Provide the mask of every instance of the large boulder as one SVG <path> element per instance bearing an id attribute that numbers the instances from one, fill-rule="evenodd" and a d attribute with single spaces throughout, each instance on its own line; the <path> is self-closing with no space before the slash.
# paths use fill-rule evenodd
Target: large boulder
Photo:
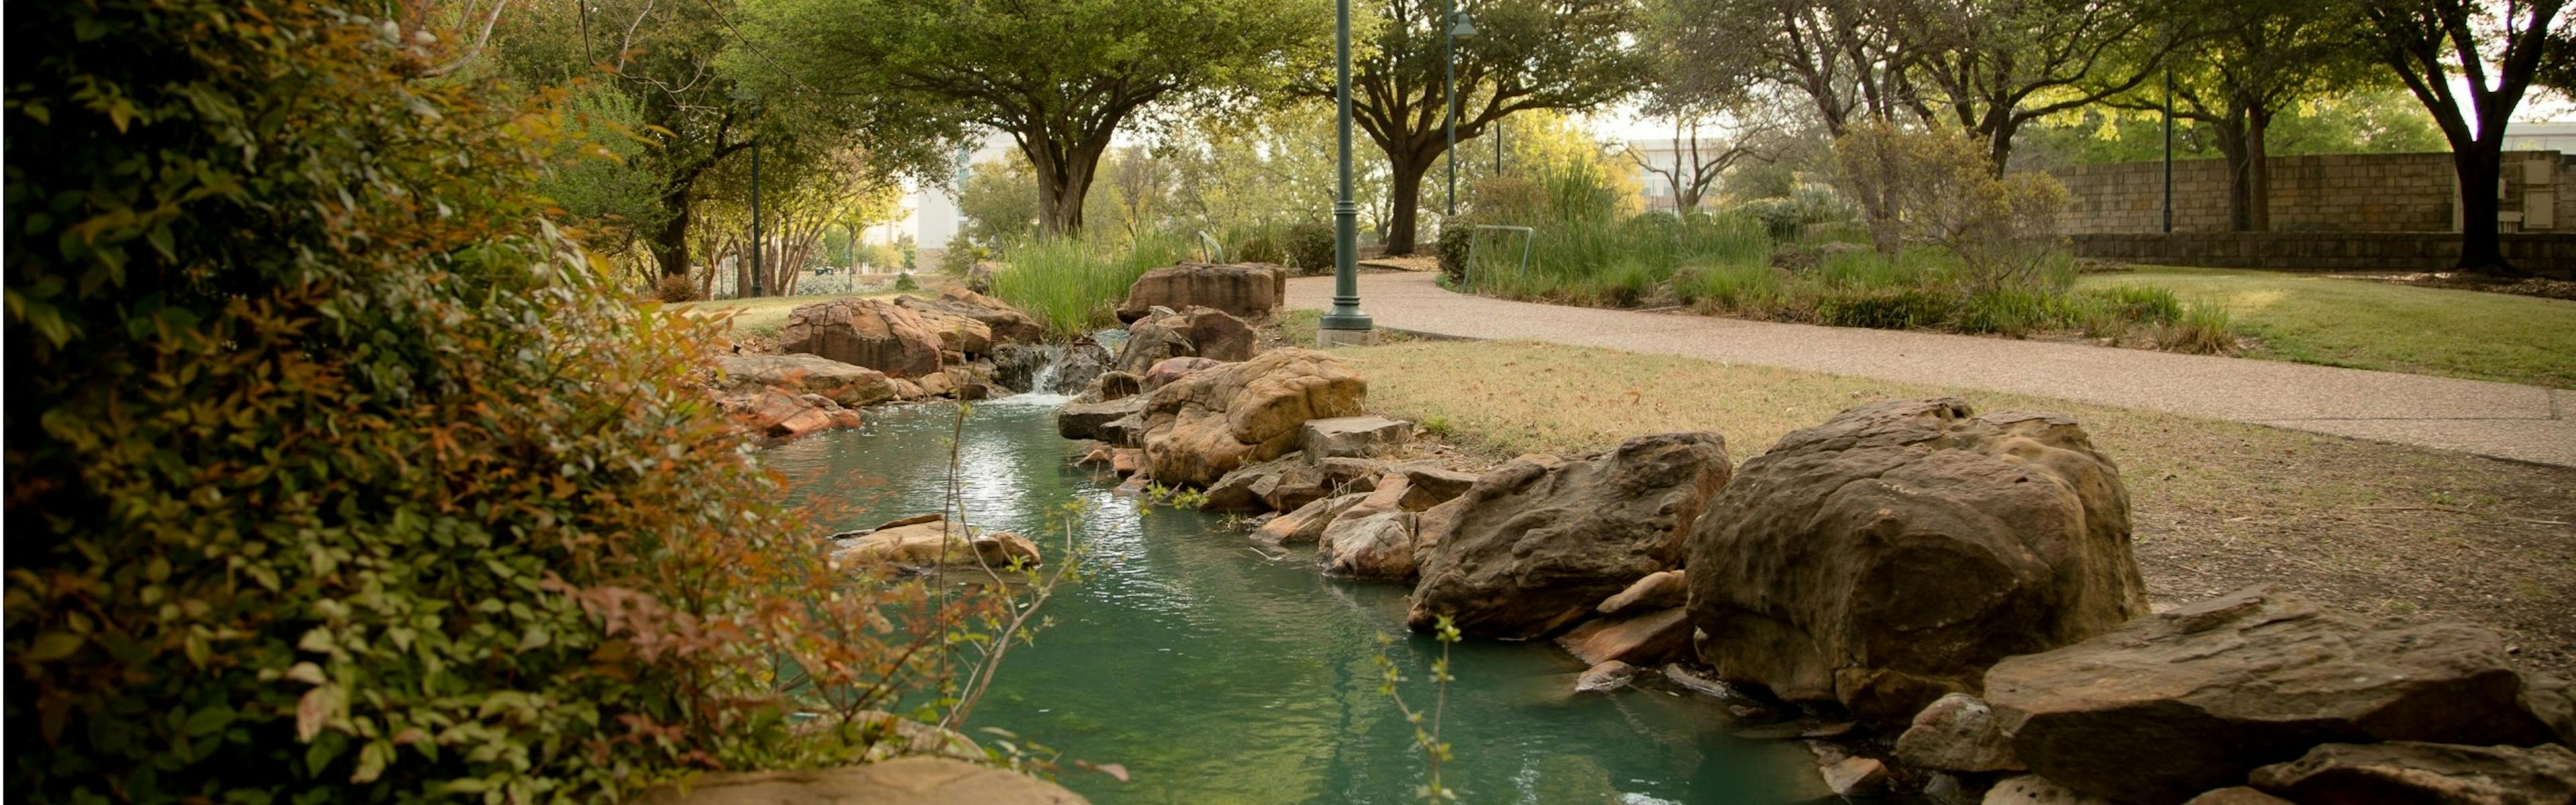
<path id="1" fill-rule="evenodd" d="M 1628 616 L 1597 618 L 1583 623 L 1555 638 L 1560 647 L 1587 664 L 1620 661 L 1641 665 L 1654 665 L 1689 650 L 1693 630 L 1683 608 L 1676 606 L 1664 610 Z"/>
<path id="2" fill-rule="evenodd" d="M 2563 805 L 2576 801 L 2576 753 L 2563 746 L 2547 745 L 2529 749 L 2512 746 L 2473 746 L 2398 741 L 2376 744 L 2325 744 L 2317 747 L 2297 760 L 2256 769 L 2250 777 L 2253 787 L 2304 805 L 2366 805 L 2370 803 L 2475 803 L 2481 805 Z"/>
<path id="3" fill-rule="evenodd" d="M 2260 586 L 2141 618 L 2081 643 L 1998 662 L 1984 679 L 1985 697 L 2012 743 L 2013 754 L 2035 773 L 2087 794 L 2136 803 L 2179 803 L 2202 791 L 2238 784 L 2258 766 L 2297 759 L 2319 744 L 2389 741 L 2527 745 L 2570 740 L 2556 690 L 2535 690 L 2509 665 L 2501 641 L 2485 629 L 2453 622 L 2374 623 Z"/>
<path id="4" fill-rule="evenodd" d="M 909 308 L 937 336 L 943 353 L 954 358 L 950 364 L 989 355 L 996 342 L 988 326 L 975 319 L 937 309 Z"/>
<path id="5" fill-rule="evenodd" d="M 772 388 L 759 388 L 748 393 L 719 399 L 719 405 L 745 430 L 773 440 L 786 440 L 833 427 L 858 427 L 862 417 L 855 409 L 845 408 L 817 394 L 796 394 Z"/>
<path id="6" fill-rule="evenodd" d="M 1083 805 L 1088 801 L 1064 788 L 1034 777 L 945 757 L 915 756 L 849 767 L 791 771 L 711 773 L 690 778 L 685 785 L 664 784 L 645 791 L 634 801 L 641 805 L 897 805 L 949 805 L 960 802 L 981 805 Z"/>
<path id="7" fill-rule="evenodd" d="M 1267 461 L 1245 465 L 1229 472 L 1207 487 L 1204 509 L 1223 512 L 1292 511 L 1325 497 L 1332 491 L 1323 469 L 1306 460 L 1302 454 L 1292 453 Z"/>
<path id="8" fill-rule="evenodd" d="M 1682 557 L 1684 534 L 1729 477 L 1730 465 L 1721 436 L 1711 432 L 1691 432 L 1635 437 L 1612 450 L 1571 459 L 1521 457 L 1482 477 L 1466 492 L 1425 512 L 1419 522 L 1420 580 L 1407 621 L 1417 630 L 1429 628 L 1446 614 L 1464 634 L 1524 640 L 1544 636 L 1592 612 L 1595 605 L 1647 575 L 1674 567 Z"/>
<path id="9" fill-rule="evenodd" d="M 1203 487 L 1244 464 L 1270 460 L 1295 449 L 1300 428 L 1307 420 L 1359 414 L 1366 387 L 1359 374 L 1323 352 L 1290 348 L 1189 374 L 1144 396 L 1145 448 L 1150 475 L 1162 483 Z"/>
<path id="10" fill-rule="evenodd" d="M 1759 685 L 1792 702 L 1838 702 L 1861 720 L 1898 725 L 1947 692 L 1976 692 L 1985 670 L 2006 656 L 2043 651 L 2091 637 L 2147 610 L 2132 550 L 2128 502 L 2114 464 L 2094 449 L 2082 429 L 2064 418 L 2019 414 L 1975 416 L 1962 401 L 1940 399 L 1890 402 L 1854 408 L 1821 425 L 1786 434 L 1770 451 L 1747 462 L 1692 531 L 1687 565 L 1693 621 L 1704 634 L 1701 657 L 1730 682 Z"/>
<path id="11" fill-rule="evenodd" d="M 1377 480 L 1374 487 L 1359 503 L 1339 513 L 1325 527 L 1318 542 L 1318 559 L 1327 574 L 1345 578 L 1409 581 L 1417 570 L 1415 514 L 1401 507 L 1410 485 L 1402 474 L 1390 473 Z"/>
<path id="12" fill-rule="evenodd" d="M 781 355 L 728 355 L 718 357 L 716 361 L 721 372 L 720 387 L 734 391 L 770 388 L 819 394 L 844 406 L 862 406 L 893 399 L 897 391 L 890 378 L 879 371 L 810 354 L 785 354 Z"/>
<path id="13" fill-rule="evenodd" d="M 1167 358 L 1156 362 L 1145 372 L 1140 382 L 1140 388 L 1147 393 L 1197 371 L 1220 365 L 1224 362 L 1209 358 L 1191 356 Z"/>
<path id="14" fill-rule="evenodd" d="M 1252 327 L 1240 318 L 1212 308 L 1195 306 L 1176 311 L 1166 308 L 1157 308 L 1128 325 L 1126 341 L 1111 367 L 1116 370 L 1142 375 L 1159 363 L 1173 358 L 1196 357 L 1225 362 L 1248 360 L 1254 353 L 1255 333 Z"/>
<path id="15" fill-rule="evenodd" d="M 1301 441 L 1307 454 L 1316 458 L 1339 457 L 1372 457 L 1397 451 L 1411 438 L 1413 431 L 1412 423 L 1380 416 L 1360 416 L 1316 420 L 1305 423 Z"/>
<path id="16" fill-rule="evenodd" d="M 936 297 L 925 298 L 906 295 L 896 298 L 897 305 L 920 311 L 934 311 L 970 319 L 984 325 L 992 342 L 996 344 L 1021 344 L 1036 343 L 1044 340 L 1045 330 L 1035 319 L 1005 303 L 969 289 L 951 286 Z"/>
<path id="17" fill-rule="evenodd" d="M 941 370 L 941 337 L 914 311 L 879 299 L 842 298 L 795 307 L 778 335 L 782 352 L 811 354 L 880 371 L 894 378 L 918 378 Z"/>
<path id="18" fill-rule="evenodd" d="M 1956 693 L 1944 696 L 1917 714 L 1895 743 L 1895 758 L 1909 767 L 1928 770 L 1971 773 L 2021 771 L 2025 768 L 2011 752 L 2009 740 L 1988 704 L 1971 695 Z"/>
<path id="19" fill-rule="evenodd" d="M 1100 439 L 1118 444 L 1123 440 L 1104 439 L 1103 428 L 1109 423 L 1139 414 L 1144 410 L 1146 398 L 1139 396 L 1128 396 L 1104 402 L 1068 402 L 1057 411 L 1056 420 L 1060 436 L 1067 439 Z"/>
<path id="20" fill-rule="evenodd" d="M 1286 270 L 1276 265 L 1252 263 L 1218 265 L 1184 263 L 1148 271 L 1132 284 L 1128 296 L 1116 311 L 1121 321 L 1136 321 L 1157 306 L 1178 310 L 1193 305 L 1202 305 L 1244 318 L 1259 318 L 1275 312 L 1285 300 Z"/>
<path id="21" fill-rule="evenodd" d="M 916 573 L 939 569 L 1006 571 L 1014 566 L 1033 567 L 1040 561 L 1035 543 L 1019 535 L 960 526 L 939 518 L 912 517 L 872 529 L 833 535 L 830 557 L 842 566 L 862 568 L 889 567 Z"/>

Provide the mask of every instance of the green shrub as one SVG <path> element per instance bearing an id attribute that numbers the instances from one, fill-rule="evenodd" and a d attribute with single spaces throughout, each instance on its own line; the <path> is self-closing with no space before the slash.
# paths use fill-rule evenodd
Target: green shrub
<path id="1" fill-rule="evenodd" d="M 1228 259 L 1238 262 L 1268 263 L 1294 266 L 1295 258 L 1291 256 L 1290 241 L 1294 234 L 1293 227 L 1266 224 L 1230 226 L 1218 239 L 1226 246 Z"/>
<path id="2" fill-rule="evenodd" d="M 2124 321 L 2157 324 L 2173 323 L 2183 316 L 2183 305 L 2171 290 L 2162 287 L 2143 285 L 2115 285 L 2089 291 L 2084 295 L 2100 302 L 2111 317 Z"/>
<path id="3" fill-rule="evenodd" d="M 920 285 L 909 272 L 901 272 L 892 287 L 897 291 L 916 291 L 920 289 Z"/>
<path id="4" fill-rule="evenodd" d="M 976 243 L 962 231 L 952 236 L 941 253 L 938 268 L 941 273 L 952 277 L 965 278 L 977 263 L 991 260 L 993 255 L 990 249 Z"/>
<path id="5" fill-rule="evenodd" d="M 1775 305 L 1781 286 L 1781 271 L 1766 265 L 1748 265 L 1739 264 L 1687 268 L 1676 273 L 1672 281 L 1676 300 L 1684 304 L 1695 304 L 1706 310 L 1757 313 L 1768 310 Z"/>
<path id="6" fill-rule="evenodd" d="M 1881 289 L 1844 288 L 1821 290 L 1813 308 L 1818 322 L 1826 325 L 1883 329 L 1906 329 L 1938 325 L 1951 319 L 1956 305 L 1952 297 L 1944 293 L 1920 288 Z"/>
<path id="7" fill-rule="evenodd" d="M 2160 349 L 2201 354 L 2229 354 L 2235 352 L 2238 345 L 2231 316 L 2223 306 L 2208 303 L 2194 302 L 2183 306 L 2181 314 L 2173 321 L 2157 329 L 2157 343 Z"/>
<path id="8" fill-rule="evenodd" d="M 2057 321 L 2057 307 L 2048 294 L 2026 290 L 2006 289 L 1972 293 L 1964 298 L 1956 310 L 1950 323 L 1955 330 L 1968 333 L 1990 333 L 2019 337 L 2053 326 Z"/>
<path id="9" fill-rule="evenodd" d="M 1294 225 L 1288 230 L 1286 249 L 1289 261 L 1301 275 L 1318 275 L 1331 273 L 1335 267 L 1335 230 L 1330 222 L 1307 222 Z"/>
<path id="10" fill-rule="evenodd" d="M 509 94 L 482 79 L 419 80 L 433 57 L 358 8 L 172 0 L 150 4 L 50 4 L 9 14 L 12 41 L 43 41 L 12 62 L 6 241 L 9 536 L 5 617 L 9 733 L 30 743 L 7 760 L 6 798 L 25 802 L 597 801 L 693 770 L 850 762 L 869 740 L 844 717 L 790 730 L 791 711 L 839 714 L 896 696 L 933 668 L 898 651 L 900 635 L 949 633 L 964 621 L 899 629 L 922 587 L 877 583 L 822 567 L 809 521 L 781 507 L 781 481 L 742 455 L 743 437 L 693 384 L 714 335 L 705 325 L 613 292 L 607 263 L 560 236 L 529 185 L 547 169 L 549 113 L 486 105 Z M 841 694 L 789 698 L 778 684 L 789 673 Z"/>
<path id="11" fill-rule="evenodd" d="M 654 285 L 654 294 L 661 301 L 668 303 L 682 303 L 700 301 L 700 289 L 698 284 L 684 275 L 661 275 Z"/>
<path id="12" fill-rule="evenodd" d="M 1444 223 L 1435 242 L 1435 248 L 1441 273 L 1455 287 L 1463 287 L 1467 277 L 1468 260 L 1477 237 L 1477 231 L 1471 222 L 1463 219 L 1454 219 Z"/>

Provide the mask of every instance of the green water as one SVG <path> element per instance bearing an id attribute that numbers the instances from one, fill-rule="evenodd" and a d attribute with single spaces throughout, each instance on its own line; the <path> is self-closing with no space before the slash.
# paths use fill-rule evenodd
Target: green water
<path id="1" fill-rule="evenodd" d="M 1393 651 L 1418 681 L 1439 645 L 1403 632 L 1404 588 L 1323 580 L 1305 550 L 1272 560 L 1253 550 L 1242 529 L 1198 513 L 1161 509 L 1140 517 L 1132 501 L 1108 494 L 1116 479 L 1069 465 L 1077 446 L 1053 432 L 1054 398 L 1021 397 L 982 402 L 969 419 L 960 457 L 968 510 L 977 525 L 1036 535 L 1050 507 L 1076 498 L 1094 503 L 1079 529 L 1095 555 L 1088 577 L 1047 604 L 1057 624 L 1014 653 L 968 728 L 1002 727 L 1077 759 L 1125 766 L 1129 783 L 1067 766 L 1059 781 L 1099 803 L 1390 803 L 1410 801 L 1425 775 L 1403 717 L 1379 689 L 1379 634 L 1402 634 Z M 1798 745 L 1735 740 L 1722 713 L 1699 701 L 1646 690 L 1570 696 L 1580 664 L 1549 645 L 1472 642 L 1458 646 L 1442 734 L 1456 749 L 1445 780 L 1468 803 L 1775 803 L 1815 798 L 1813 759 Z M 770 449 L 766 458 L 798 481 L 800 493 L 857 510 L 833 525 L 849 529 L 939 508 L 953 407 L 872 409 L 864 429 L 823 434 Z M 1432 692 L 1416 681 L 1407 701 L 1428 706 Z"/>

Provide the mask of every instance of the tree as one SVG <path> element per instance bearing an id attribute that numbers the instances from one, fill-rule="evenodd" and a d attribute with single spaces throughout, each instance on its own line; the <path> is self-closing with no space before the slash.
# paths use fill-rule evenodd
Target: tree
<path id="1" fill-rule="evenodd" d="M 2364 61 L 2353 53 L 2346 35 L 2348 16 L 2333 6 L 2306 0 L 2224 0 L 2198 12 L 2213 23 L 2210 33 L 2181 47 L 2170 61 L 2173 80 L 2170 101 L 2174 117 L 2204 126 L 2228 165 L 2230 228 L 2234 231 L 2268 231 L 2270 132 L 2275 118 L 2297 101 L 2340 94 L 2340 90 L 2368 84 Z M 2168 101 L 2164 89 L 2153 82 L 2110 100 L 2113 105 L 2134 110 L 2161 110 Z"/>
<path id="2" fill-rule="evenodd" d="M 1166 101 L 1212 101 L 1264 86 L 1293 60 L 1312 56 L 1329 34 L 1329 12 L 1319 0 L 1033 0 L 1005 5 L 932 0 L 752 0 L 750 28 L 764 32 L 761 51 L 785 65 L 805 83 L 912 109 L 957 131 L 973 125 L 1009 133 L 1038 176 L 1038 218 L 1046 232 L 1072 232 L 1083 225 L 1084 199 L 1116 131 L 1145 105 Z"/>
<path id="3" fill-rule="evenodd" d="M 2370 23 L 2362 38 L 2429 111 L 2451 147 L 2461 194 L 2462 248 L 2457 268 L 2470 271 L 2511 273 L 2514 269 L 2503 257 L 2498 225 L 2502 146 L 2509 119 L 2546 64 L 2565 57 L 2567 31 L 2557 30 L 2565 0 L 2510 0 L 2500 3 L 2472 0 L 2361 0 L 2363 15 Z"/>
<path id="4" fill-rule="evenodd" d="M 1545 109 L 1586 109 L 1621 98 L 1639 89 L 1650 72 L 1647 53 L 1629 41 L 1640 17 L 1636 0 L 1491 0 L 1456 4 L 1472 18 L 1478 34 L 1456 41 L 1457 89 L 1461 110 L 1455 125 L 1460 142 L 1480 137 L 1493 122 L 1518 111 Z M 1380 8 L 1373 45 L 1352 64 L 1354 122 L 1386 156 L 1393 198 L 1384 247 L 1389 254 L 1411 254 L 1417 245 L 1419 195 L 1424 174 L 1446 153 L 1448 112 L 1444 47 L 1450 25 L 1442 16 L 1453 0 L 1390 0 Z M 1330 99 L 1335 89 L 1328 72 L 1296 85 L 1296 94 Z"/>
<path id="5" fill-rule="evenodd" d="M 1925 123 L 1958 127 L 1986 144 L 1992 169 L 2000 173 L 2008 166 L 2014 138 L 2025 124 L 2052 114 L 2087 106 L 2139 87 L 2158 74 L 2169 51 L 2197 36 L 2199 22 L 2176 22 L 2185 16 L 2172 0 L 1922 0 L 1919 21 L 1901 35 L 1916 42 L 1913 69 L 1922 90 L 1907 97 Z"/>
<path id="6" fill-rule="evenodd" d="M 1888 120 L 1905 108 L 1913 93 L 1908 68 L 1915 62 L 1916 42 L 1906 34 L 1920 28 L 1917 0 L 1665 0 L 1658 7 L 1650 38 L 1664 58 L 1663 81 L 1657 94 L 1673 103 L 1699 103 L 1734 97 L 1761 83 L 1790 88 L 1808 97 L 1828 134 L 1839 139 L 1860 118 Z"/>

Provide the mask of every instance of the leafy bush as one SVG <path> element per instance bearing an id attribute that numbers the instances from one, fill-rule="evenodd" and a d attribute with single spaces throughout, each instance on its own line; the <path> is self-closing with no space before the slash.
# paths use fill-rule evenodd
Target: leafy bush
<path id="1" fill-rule="evenodd" d="M 2184 306 L 2180 316 L 2157 330 L 2157 343 L 2160 349 L 2203 354 L 2231 354 L 2238 348 L 2231 316 L 2224 307 L 2214 304 L 2195 302 Z"/>
<path id="2" fill-rule="evenodd" d="M 897 291 L 918 291 L 921 287 L 910 272 L 900 272 L 891 289 Z"/>
<path id="3" fill-rule="evenodd" d="M 1815 302 L 1815 315 L 1819 323 L 1835 326 L 1899 329 L 1934 326 L 1949 321 L 1956 306 L 1952 296 L 1921 288 L 1878 289 L 1870 288 L 1847 288 L 1824 291 Z"/>
<path id="4" fill-rule="evenodd" d="M 684 275 L 661 275 L 654 287 L 656 297 L 661 301 L 668 303 L 680 303 L 700 301 L 700 289 L 698 284 Z"/>
<path id="5" fill-rule="evenodd" d="M 386 22 L 333 6 L 169 0 L 150 4 L 47 4 L 10 13 L 13 60 L 6 220 L 9 388 L 6 630 L 8 729 L 29 744 L 10 756 L 5 785 L 10 801 L 365 802 L 476 797 L 489 801 L 599 800 L 691 770 L 848 762 L 873 738 L 849 716 L 902 694 L 933 669 L 898 642 L 967 626 L 954 618 L 906 631 L 924 588 L 871 582 L 823 567 L 806 520 L 780 507 L 780 482 L 742 453 L 742 437 L 685 378 L 702 369 L 712 332 L 677 313 L 643 312 L 609 286 L 607 266 L 558 234 L 529 185 L 544 172 L 553 115 L 484 105 L 506 94 L 476 79 L 419 80 L 424 66 L 451 58 Z M 791 709 L 836 716 L 790 730 Z M 791 699 L 783 677 L 807 681 Z"/>
<path id="6" fill-rule="evenodd" d="M 1335 230 L 1330 222 L 1307 222 L 1292 226 L 1288 231 L 1286 248 L 1289 260 L 1300 274 L 1310 275 L 1328 274 L 1335 270 Z"/>
<path id="7" fill-rule="evenodd" d="M 1435 250 L 1442 275 L 1455 287 L 1463 287 L 1467 277 L 1467 264 L 1478 233 L 1472 222 L 1462 217 L 1445 222 L 1435 242 Z"/>
<path id="8" fill-rule="evenodd" d="M 2124 284 L 2095 289 L 2085 294 L 2101 302 L 2115 318 L 2128 321 L 2156 323 L 2172 323 L 2183 316 L 2183 305 L 2171 290 L 2156 286 Z"/>
<path id="9" fill-rule="evenodd" d="M 1884 122 L 1868 122 L 1855 127 L 1835 144 L 1835 157 L 1846 181 L 1863 197 L 1893 199 L 1898 226 L 1907 238 L 1942 246 L 1961 260 L 1960 280 L 1982 293 L 2020 287 L 2035 281 L 2064 255 L 2057 221 L 2070 200 L 2064 186 L 2045 174 L 2017 173 L 1999 176 L 1982 145 L 1958 132 L 1906 130 Z"/>
<path id="10" fill-rule="evenodd" d="M 965 278 L 977 263 L 991 260 L 994 256 L 992 250 L 973 241 L 962 231 L 951 237 L 941 253 L 938 268 L 941 273 L 952 277 Z"/>

